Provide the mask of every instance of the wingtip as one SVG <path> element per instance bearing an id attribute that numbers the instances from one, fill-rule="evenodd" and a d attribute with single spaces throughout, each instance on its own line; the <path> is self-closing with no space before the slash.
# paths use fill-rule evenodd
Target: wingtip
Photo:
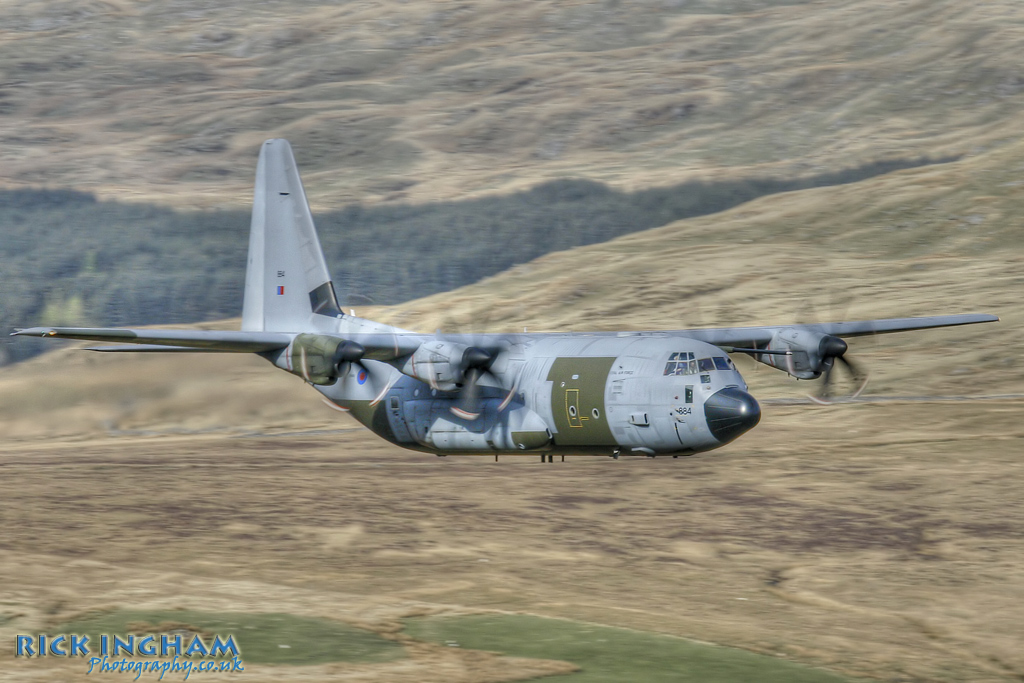
<path id="1" fill-rule="evenodd" d="M 15 331 L 10 334 L 10 336 L 28 336 L 51 337 L 55 337 L 58 333 L 57 329 L 46 327 L 36 327 L 34 328 L 16 328 Z"/>

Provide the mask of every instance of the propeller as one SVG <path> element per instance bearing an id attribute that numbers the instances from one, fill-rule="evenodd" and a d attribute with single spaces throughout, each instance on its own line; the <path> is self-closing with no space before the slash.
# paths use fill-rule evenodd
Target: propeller
<path id="1" fill-rule="evenodd" d="M 476 304 L 468 307 L 464 304 L 461 311 L 455 316 L 450 310 L 442 322 L 441 327 L 458 335 L 452 339 L 464 344 L 465 339 L 473 340 L 463 353 L 461 361 L 461 380 L 456 400 L 449 410 L 452 414 L 462 419 L 470 421 L 478 419 L 482 411 L 480 381 L 486 374 L 500 387 L 504 388 L 506 382 L 491 369 L 502 352 L 501 348 L 493 348 L 494 338 L 486 335 L 492 324 L 492 308 L 485 302 L 470 302 Z M 520 374 L 516 373 L 512 386 L 497 408 L 498 412 L 504 411 L 518 392 Z M 438 328 L 438 339 L 445 338 Z"/>
<path id="2" fill-rule="evenodd" d="M 344 384 L 350 380 L 353 365 L 359 369 L 354 378 L 361 385 L 367 383 L 376 394 L 370 405 L 375 406 L 383 399 L 400 378 L 389 372 L 389 380 L 380 391 L 376 391 L 380 379 L 363 360 L 366 350 L 361 344 L 350 340 L 345 340 L 337 346 L 331 360 L 333 368 L 332 377 Z M 345 297 L 344 308 L 354 316 L 356 312 L 349 306 L 366 305 L 373 305 L 375 302 L 372 296 L 350 292 Z M 398 336 L 391 331 L 396 358 L 399 352 Z M 302 359 L 304 375 L 308 374 L 306 370 L 306 362 L 304 353 Z M 332 403 L 328 403 L 333 407 L 338 408 Z"/>
<path id="3" fill-rule="evenodd" d="M 377 388 L 374 374 L 368 366 L 361 361 L 365 353 L 365 348 L 356 342 L 347 340 L 339 344 L 334 353 L 332 359 L 335 377 L 339 378 L 343 382 L 349 381 L 353 366 L 359 369 L 354 378 L 360 384 L 368 383 L 375 392 Z M 397 378 L 392 378 L 375 396 L 369 405 L 373 406 L 379 403 L 393 386 Z"/>
<path id="4" fill-rule="evenodd" d="M 822 405 L 829 405 L 834 402 L 832 373 L 838 361 L 845 369 L 854 383 L 855 389 L 848 397 L 855 398 L 863 392 L 869 379 L 867 370 L 845 356 L 849 346 L 842 338 L 832 335 L 825 335 L 819 344 L 818 355 L 822 369 L 822 382 L 816 395 L 808 395 L 811 400 Z M 831 289 L 828 293 L 828 309 L 833 320 L 846 320 L 852 300 L 852 296 L 839 296 Z M 812 325 L 821 320 L 811 298 L 804 298 L 802 311 L 798 309 L 798 320 L 802 323 Z M 792 375 L 792 358 L 787 359 Z"/>
<path id="5" fill-rule="evenodd" d="M 809 396 L 811 400 L 822 405 L 828 405 L 833 402 L 831 392 L 832 374 L 838 361 L 850 375 L 855 383 L 856 388 L 849 398 L 854 398 L 858 397 L 866 386 L 868 379 L 868 372 L 845 356 L 848 349 L 847 343 L 841 338 L 831 335 L 825 335 L 819 345 L 819 357 L 824 368 L 822 383 L 817 394 Z"/>
<path id="6" fill-rule="evenodd" d="M 478 418 L 481 412 L 480 401 L 480 388 L 479 381 L 485 373 L 490 375 L 501 384 L 500 379 L 490 372 L 490 368 L 497 358 L 496 354 L 472 345 L 464 350 L 462 357 L 462 370 L 463 382 L 457 400 L 450 410 L 454 415 L 467 420 L 474 420 Z M 501 406 L 507 406 L 508 397 Z"/>
<path id="7" fill-rule="evenodd" d="M 340 378 L 343 383 L 348 379 L 353 365 L 357 366 L 361 373 L 366 373 L 365 377 L 357 376 L 357 380 L 369 381 L 370 371 L 360 362 L 365 352 L 364 347 L 358 343 L 346 340 L 339 344 L 334 353 L 332 359 L 335 377 Z"/>

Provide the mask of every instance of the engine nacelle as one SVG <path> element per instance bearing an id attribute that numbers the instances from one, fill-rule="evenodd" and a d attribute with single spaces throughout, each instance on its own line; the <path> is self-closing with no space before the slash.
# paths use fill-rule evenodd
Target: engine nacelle
<path id="1" fill-rule="evenodd" d="M 335 353 L 344 340 L 329 336 L 312 334 L 300 334 L 292 342 L 286 352 L 290 361 L 287 370 L 313 384 L 322 385 L 328 385 L 333 383 L 338 375 L 333 360 Z"/>
<path id="2" fill-rule="evenodd" d="M 453 391 L 463 382 L 466 363 L 465 354 L 470 347 L 458 343 L 443 341 L 432 341 L 423 344 L 411 355 L 401 369 L 403 373 L 421 380 L 441 391 Z"/>
<path id="3" fill-rule="evenodd" d="M 832 366 L 835 357 L 840 356 L 846 351 L 846 343 L 838 337 L 805 329 L 785 328 L 774 334 L 766 350 L 786 353 L 786 355 L 769 354 L 755 355 L 756 360 L 763 363 L 782 370 L 799 379 L 815 379 Z"/>
<path id="4" fill-rule="evenodd" d="M 330 385 L 336 381 L 345 363 L 359 361 L 365 350 L 359 344 L 332 336 L 304 333 L 295 337 L 285 352 L 286 370 L 301 377 L 312 384 L 321 385 Z"/>

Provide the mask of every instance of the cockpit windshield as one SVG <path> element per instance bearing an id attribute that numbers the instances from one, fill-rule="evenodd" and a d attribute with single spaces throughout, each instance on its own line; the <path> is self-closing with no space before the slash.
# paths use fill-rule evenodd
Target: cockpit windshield
<path id="1" fill-rule="evenodd" d="M 692 353 L 682 352 L 672 353 L 665 367 L 664 375 L 682 375 L 695 374 L 697 371 L 696 362 Z"/>
<path id="2" fill-rule="evenodd" d="M 695 359 L 694 354 L 685 352 L 679 352 L 671 354 L 664 371 L 664 376 L 677 375 L 687 375 L 708 372 L 715 370 L 734 370 L 735 366 L 728 357 L 719 357 Z"/>

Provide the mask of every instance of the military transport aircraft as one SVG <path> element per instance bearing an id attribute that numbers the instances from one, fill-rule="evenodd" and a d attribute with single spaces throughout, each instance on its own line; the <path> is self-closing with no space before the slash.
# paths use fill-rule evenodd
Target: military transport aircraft
<path id="1" fill-rule="evenodd" d="M 335 407 L 348 412 L 378 435 L 401 447 L 438 454 L 534 454 L 549 462 L 557 455 L 686 455 L 718 448 L 756 426 L 761 410 L 728 354 L 740 352 L 802 380 L 824 377 L 821 400 L 827 400 L 831 371 L 840 362 L 862 386 L 865 374 L 846 357 L 846 337 L 997 321 L 996 316 L 979 314 L 775 326 L 662 331 L 528 334 L 420 334 L 345 314 L 339 307 L 289 142 L 279 139 L 264 142 L 257 165 L 241 331 L 216 331 L 46 327 L 18 330 L 13 334 L 121 343 L 92 350 L 255 353 L 314 386 Z"/>

